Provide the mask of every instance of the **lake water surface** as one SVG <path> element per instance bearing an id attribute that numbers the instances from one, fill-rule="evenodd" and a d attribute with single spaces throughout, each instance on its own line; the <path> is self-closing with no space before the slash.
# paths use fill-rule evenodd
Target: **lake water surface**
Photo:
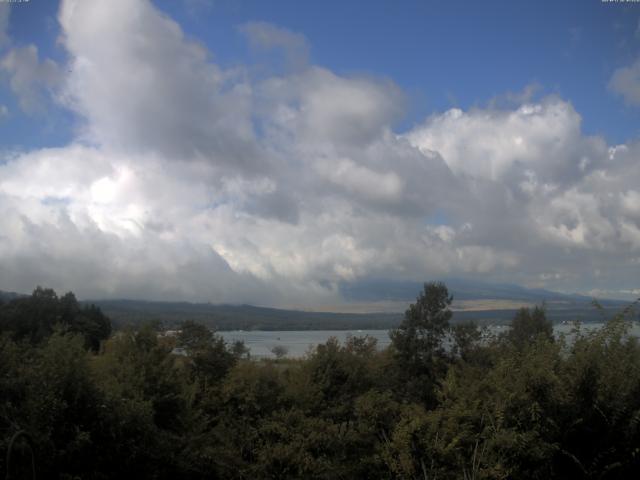
<path id="1" fill-rule="evenodd" d="M 305 331 L 226 331 L 218 332 L 228 343 L 239 340 L 243 341 L 250 351 L 250 356 L 258 358 L 276 358 L 271 349 L 277 346 L 283 346 L 287 351 L 287 357 L 301 357 L 316 345 L 324 343 L 331 337 L 336 337 L 342 344 L 350 336 L 363 336 L 368 335 L 377 339 L 379 348 L 383 348 L 390 344 L 389 330 L 309 330 Z M 553 331 L 557 335 L 563 334 L 569 335 L 574 325 L 570 324 L 556 324 Z M 583 324 L 581 328 L 585 330 L 597 329 L 602 327 L 603 323 Z M 488 327 L 492 333 L 500 333 L 506 331 L 508 327 L 500 326 Z M 635 322 L 631 331 L 633 335 L 640 337 L 640 324 Z"/>

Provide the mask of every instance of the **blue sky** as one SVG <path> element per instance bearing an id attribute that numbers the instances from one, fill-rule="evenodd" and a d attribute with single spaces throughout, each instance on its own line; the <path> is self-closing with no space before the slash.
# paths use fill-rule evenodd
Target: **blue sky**
<path id="1" fill-rule="evenodd" d="M 264 21 L 304 35 L 309 43 L 312 62 L 344 75 L 355 74 L 389 78 L 401 86 L 408 96 L 406 113 L 397 121 L 396 129 L 406 129 L 431 114 L 454 106 L 466 109 L 521 92 L 534 85 L 536 95 L 557 94 L 571 102 L 582 116 L 584 133 L 605 136 L 610 143 L 621 143 L 640 135 L 640 111 L 629 106 L 606 87 L 613 71 L 618 67 L 629 64 L 640 52 L 640 6 L 632 3 L 614 4 L 591 1 L 538 2 L 530 1 L 451 2 L 445 1 L 340 1 L 306 2 L 283 0 L 272 2 L 241 0 L 156 0 L 155 4 L 180 23 L 186 34 L 207 45 L 216 61 L 225 66 L 265 62 L 265 55 L 251 51 L 237 27 L 249 21 Z M 17 44 L 36 43 L 41 55 L 64 61 L 66 53 L 58 41 L 57 2 L 36 1 L 13 6 L 9 31 Z M 72 136 L 73 120 L 63 110 L 57 110 L 54 118 L 31 118 L 16 114 L 0 133 L 0 142 L 18 146 L 65 143 Z M 4 91 L 4 103 L 13 103 Z"/>
<path id="2" fill-rule="evenodd" d="M 421 120 L 423 116 L 455 106 L 465 108 L 482 104 L 507 92 L 519 93 L 529 85 L 538 85 L 541 93 L 556 93 L 571 101 L 584 118 L 584 130 L 589 133 L 606 135 L 612 142 L 621 142 L 639 134 L 640 117 L 637 111 L 628 108 L 605 87 L 614 68 L 630 63 L 640 49 L 640 36 L 637 32 L 640 7 L 633 4 L 605 4 L 598 1 L 565 1 L 561 2 L 513 1 L 466 2 L 432 1 L 334 1 L 301 3 L 294 1 L 260 2 L 222 0 L 195 13 L 174 2 L 157 2 L 163 9 L 180 19 L 200 39 L 206 38 L 223 64 L 247 60 L 246 44 L 235 33 L 235 26 L 251 20 L 266 21 L 305 35 L 310 42 L 312 61 L 344 74 L 359 73 L 390 77 L 409 93 L 411 106 L 405 124 Z"/>
<path id="3" fill-rule="evenodd" d="M 33 0 L 15 4 L 0 3 L 0 289 L 28 291 L 38 284 L 74 291 L 82 297 L 126 297 L 257 303 L 278 306 L 340 305 L 342 286 L 376 282 L 401 284 L 441 278 L 469 278 L 620 298 L 633 298 L 640 294 L 640 74 L 640 3 L 588 1 L 570 2 L 321 1 L 177 0 Z"/>

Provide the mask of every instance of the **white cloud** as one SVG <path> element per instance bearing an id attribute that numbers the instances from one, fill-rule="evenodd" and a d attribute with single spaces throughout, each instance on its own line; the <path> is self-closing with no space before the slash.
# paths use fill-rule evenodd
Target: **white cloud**
<path id="1" fill-rule="evenodd" d="M 309 47 L 306 39 L 303 35 L 286 30 L 266 22 L 258 22 L 254 21 L 243 24 L 239 27 L 240 31 L 246 36 L 253 48 L 265 50 L 270 50 L 275 48 L 282 49 L 290 66 L 298 69 L 307 65 L 309 56 Z"/>
<path id="2" fill-rule="evenodd" d="M 377 172 L 366 167 L 357 165 L 349 159 L 341 159 L 333 163 L 318 163 L 317 167 L 318 173 L 328 179 L 333 183 L 342 187 L 354 194 L 375 200 L 375 199 L 395 201 L 400 198 L 401 193 L 403 186 L 403 182 L 395 172 Z"/>
<path id="3" fill-rule="evenodd" d="M 456 173 L 499 181 L 515 176 L 530 181 L 534 178 L 543 183 L 566 183 L 574 181 L 598 166 L 607 147 L 601 139 L 584 137 L 580 130 L 581 118 L 569 103 L 555 98 L 549 98 L 541 103 L 526 103 L 514 110 L 476 109 L 465 112 L 454 108 L 441 115 L 435 115 L 428 119 L 424 125 L 413 130 L 407 136 L 411 142 L 423 151 L 438 151 L 445 161 Z"/>
<path id="4" fill-rule="evenodd" d="M 635 62 L 628 66 L 621 67 L 615 70 L 609 82 L 609 89 L 623 98 L 627 104 L 635 106 L 640 106 L 640 59 L 635 61 Z"/>
<path id="5" fill-rule="evenodd" d="M 71 58 L 66 90 L 66 103 L 86 119 L 85 137 L 95 143 L 124 151 L 153 152 L 171 159 L 188 160 L 202 158 L 228 169 L 249 171 L 264 168 L 265 159 L 254 150 L 250 110 L 251 88 L 239 79 L 210 62 L 206 48 L 185 38 L 179 25 L 158 11 L 147 1 L 132 2 L 123 0 L 104 2 L 70 0 L 62 3 L 60 17 L 65 45 Z"/>
<path id="6" fill-rule="evenodd" d="M 399 89 L 390 82 L 382 82 L 364 78 L 350 78 L 339 76 L 323 68 L 311 67 L 303 72 L 286 77 L 271 78 L 260 84 L 256 90 L 256 100 L 258 107 L 265 116 L 268 130 L 271 135 L 292 136 L 304 143 L 305 149 L 320 148 L 348 143 L 367 143 L 381 138 L 392 122 L 399 116 L 403 109 L 403 98 Z"/>
<path id="7" fill-rule="evenodd" d="M 516 107 L 459 109 L 434 114 L 411 131 L 397 134 L 392 127 L 403 111 L 404 95 L 393 82 L 338 74 L 311 64 L 285 74 L 252 80 L 242 67 L 230 72 L 216 66 L 205 47 L 185 37 L 179 25 L 156 10 L 150 2 L 65 0 L 61 8 L 62 43 L 69 55 L 69 71 L 65 70 L 62 102 L 80 117 L 83 127 L 78 139 L 64 147 L 12 154 L 0 159 L 0 288 L 27 291 L 37 283 L 76 291 L 81 297 L 122 296 L 300 305 L 339 302 L 339 284 L 377 278 L 418 281 L 445 276 L 471 276 L 572 290 L 602 288 L 630 289 L 637 280 L 637 261 L 640 242 L 640 144 L 608 146 L 602 138 L 583 135 L 580 114 L 561 98 L 520 98 Z M 255 23 L 252 35 L 273 47 L 303 41 L 275 27 Z"/>
<path id="8" fill-rule="evenodd" d="M 31 114 L 41 112 L 50 93 L 58 86 L 61 80 L 61 73 L 57 64 L 48 58 L 40 62 L 37 46 L 33 45 L 11 49 L 0 61 L 0 69 L 4 70 L 10 76 L 10 88 L 18 98 L 22 110 L 26 113 Z"/>

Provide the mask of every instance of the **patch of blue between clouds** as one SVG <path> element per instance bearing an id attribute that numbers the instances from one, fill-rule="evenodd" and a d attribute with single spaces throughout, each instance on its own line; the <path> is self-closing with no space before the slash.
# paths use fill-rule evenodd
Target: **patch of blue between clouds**
<path id="1" fill-rule="evenodd" d="M 431 225 L 435 226 L 444 225 L 446 226 L 451 225 L 451 217 L 442 209 L 436 209 L 432 215 L 425 217 L 424 222 L 427 225 Z"/>

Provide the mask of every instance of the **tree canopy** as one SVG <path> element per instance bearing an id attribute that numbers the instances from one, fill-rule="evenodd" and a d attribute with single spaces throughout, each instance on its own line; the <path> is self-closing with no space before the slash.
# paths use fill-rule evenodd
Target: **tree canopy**
<path id="1" fill-rule="evenodd" d="M 640 344 L 630 332 L 629 308 L 597 330 L 576 327 L 570 338 L 555 338 L 542 308 L 522 309 L 515 316 L 512 329 L 504 335 L 490 335 L 471 324 L 450 326 L 452 297 L 442 283 L 428 283 L 407 311 L 402 325 L 391 333 L 392 345 L 381 349 L 371 337 L 351 337 L 342 344 L 334 338 L 314 347 L 304 358 L 250 359 L 242 344 L 228 344 L 223 338 L 197 322 L 185 321 L 177 337 L 162 331 L 158 324 L 137 325 L 106 334 L 106 321 L 96 309 L 79 304 L 72 293 L 59 297 L 51 290 L 37 288 L 33 295 L 0 304 L 0 475 L 7 475 L 6 457 L 13 436 L 30 439 L 38 478 L 267 479 L 354 479 L 610 479 L 635 478 L 640 468 Z M 23 442 L 11 456 L 10 478 L 30 470 L 30 457 Z"/>
<path id="2" fill-rule="evenodd" d="M 99 350 L 100 342 L 108 338 L 111 332 L 111 324 L 109 318 L 102 313 L 101 309 L 93 305 L 81 305 L 71 291 L 60 297 L 51 289 L 37 287 L 30 296 L 15 298 L 6 303 L 0 305 L 0 331 L 9 333 L 14 340 L 26 340 L 34 344 L 41 342 L 50 336 L 56 327 L 61 328 L 80 335 L 84 338 L 85 346 L 95 351 Z"/>

